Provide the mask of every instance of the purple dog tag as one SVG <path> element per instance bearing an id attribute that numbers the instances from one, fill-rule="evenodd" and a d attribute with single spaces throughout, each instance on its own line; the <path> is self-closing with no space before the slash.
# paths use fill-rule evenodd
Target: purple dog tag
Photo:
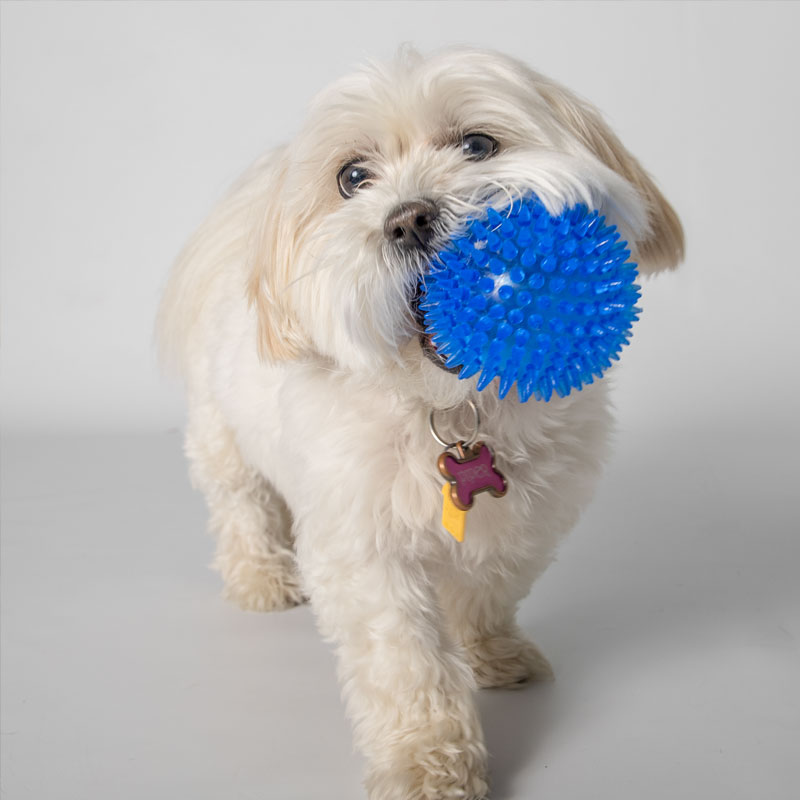
<path id="1" fill-rule="evenodd" d="M 503 475 L 495 468 L 493 456 L 488 446 L 479 441 L 471 448 L 466 448 L 459 442 L 459 458 L 446 451 L 438 459 L 438 467 L 441 473 L 450 483 L 451 498 L 455 506 L 461 510 L 466 511 L 472 507 L 474 495 L 483 491 L 489 491 L 494 497 L 501 497 L 507 492 L 507 482 Z"/>

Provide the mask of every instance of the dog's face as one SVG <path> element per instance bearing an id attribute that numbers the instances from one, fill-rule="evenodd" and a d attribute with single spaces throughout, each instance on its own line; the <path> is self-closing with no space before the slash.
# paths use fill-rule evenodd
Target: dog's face
<path id="1" fill-rule="evenodd" d="M 644 272 L 675 265 L 682 255 L 682 233 L 676 216 L 654 185 L 590 106 L 512 59 L 492 53 L 463 49 L 444 52 L 426 59 L 406 50 L 388 67 L 372 66 L 340 81 L 319 96 L 301 133 L 288 147 L 272 156 L 265 207 L 258 209 L 262 229 L 255 241 L 251 296 L 258 308 L 262 354 L 278 360 L 312 353 L 329 359 L 340 368 L 370 374 L 431 369 L 442 361 L 422 335 L 415 303 L 419 281 L 434 255 L 468 215 L 489 204 L 499 206 L 534 191 L 552 212 L 578 201 L 599 209 L 621 228 Z"/>

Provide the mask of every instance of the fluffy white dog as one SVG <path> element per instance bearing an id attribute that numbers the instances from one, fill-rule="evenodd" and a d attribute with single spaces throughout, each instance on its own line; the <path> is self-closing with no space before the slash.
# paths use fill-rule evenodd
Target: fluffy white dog
<path id="1" fill-rule="evenodd" d="M 193 479 L 206 495 L 227 595 L 247 609 L 279 610 L 310 599 L 323 634 L 336 643 L 342 684 L 358 745 L 368 759 L 367 789 L 371 800 L 456 797 L 479 798 L 486 795 L 486 754 L 472 696 L 474 687 L 510 687 L 551 676 L 551 666 L 515 624 L 515 610 L 592 494 L 605 452 L 611 423 L 606 381 L 546 402 L 498 399 L 496 385 L 477 394 L 474 379 L 462 381 L 448 371 L 421 333 L 413 295 L 432 253 L 477 208 L 535 192 L 552 212 L 579 201 L 599 210 L 620 227 L 644 273 L 677 265 L 684 242 L 678 218 L 651 180 L 589 104 L 513 59 L 485 51 L 455 48 L 426 58 L 406 49 L 390 65 L 370 66 L 334 84 L 317 98 L 298 137 L 256 162 L 196 233 L 179 259 L 160 308 L 160 343 L 185 376 L 189 406 L 186 446 Z M 453 439 L 467 438 L 474 424 L 469 400 L 481 411 L 481 438 L 491 447 L 510 488 L 503 500 L 481 495 L 470 512 L 465 541 L 459 545 L 441 526 L 442 482 L 428 415 Z"/>

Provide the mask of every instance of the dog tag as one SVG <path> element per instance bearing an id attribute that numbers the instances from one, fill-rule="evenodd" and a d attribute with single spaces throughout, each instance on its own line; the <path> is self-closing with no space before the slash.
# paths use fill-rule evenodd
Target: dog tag
<path id="1" fill-rule="evenodd" d="M 471 447 L 466 447 L 462 441 L 457 444 L 458 458 L 447 451 L 443 452 L 438 459 L 438 467 L 442 475 L 449 481 L 452 501 L 457 508 L 466 511 L 473 507 L 474 495 L 487 490 L 495 497 L 502 497 L 507 492 L 507 482 L 503 475 L 495 468 L 493 456 L 489 447 L 482 442 L 478 442 Z"/>
<path id="2" fill-rule="evenodd" d="M 453 503 L 450 490 L 452 485 L 445 483 L 442 487 L 443 502 L 442 515 L 442 522 L 443 526 L 457 542 L 463 542 L 466 519 L 466 512 L 456 507 Z"/>
<path id="3" fill-rule="evenodd" d="M 488 490 L 494 497 L 503 497 L 507 491 L 507 482 L 504 476 L 495 468 L 493 456 L 489 447 L 481 441 L 468 448 L 463 441 L 456 444 L 458 456 L 452 454 L 446 449 L 438 459 L 439 472 L 449 481 L 442 488 L 444 501 L 442 518 L 443 526 L 459 542 L 463 541 L 466 518 L 466 512 L 473 506 L 475 494 Z"/>

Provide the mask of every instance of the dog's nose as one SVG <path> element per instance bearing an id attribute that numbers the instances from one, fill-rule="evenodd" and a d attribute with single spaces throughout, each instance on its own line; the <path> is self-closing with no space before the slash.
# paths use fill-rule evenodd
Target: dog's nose
<path id="1" fill-rule="evenodd" d="M 425 248 L 432 240 L 434 233 L 432 226 L 438 215 L 438 208 L 432 201 L 425 199 L 401 204 L 390 213 L 385 222 L 384 231 L 387 240 L 408 249 Z"/>

